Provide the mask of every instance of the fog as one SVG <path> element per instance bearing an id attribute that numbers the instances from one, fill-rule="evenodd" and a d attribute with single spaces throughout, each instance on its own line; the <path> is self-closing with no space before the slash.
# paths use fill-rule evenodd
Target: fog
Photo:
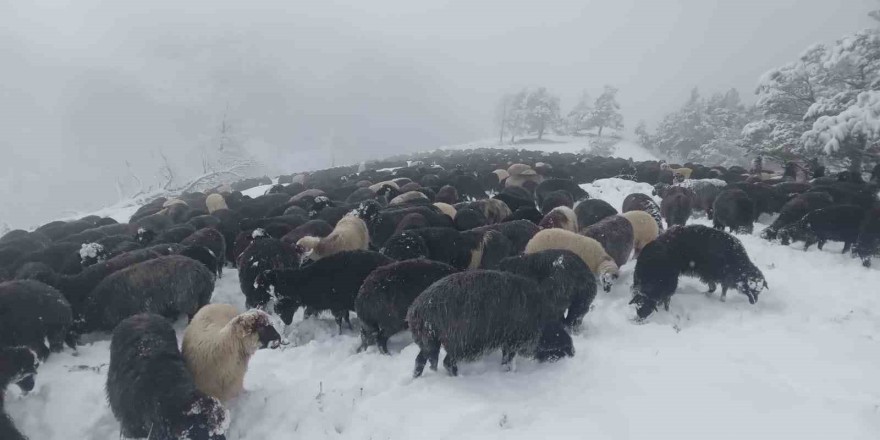
<path id="1" fill-rule="evenodd" d="M 619 99 L 628 129 L 641 119 L 651 123 L 683 102 L 692 86 L 708 92 L 735 87 L 748 99 L 761 72 L 792 60 L 810 44 L 829 41 L 872 24 L 866 13 L 877 3 L 870 0 L 665 1 L 607 0 L 581 1 L 425 1 L 377 0 L 365 2 L 201 1 L 0 0 L 0 118 L 3 128 L 0 138 L 0 226 L 27 227 L 59 217 L 110 204 L 136 189 L 134 175 L 148 186 L 161 180 L 156 174 L 164 154 L 180 177 L 199 174 L 202 151 L 217 142 L 219 126 L 225 119 L 236 141 L 275 174 L 322 167 L 492 137 L 494 103 L 504 93 L 526 86 L 545 86 L 561 97 L 564 111 L 585 88 L 595 96 L 605 83 L 620 87 Z"/>

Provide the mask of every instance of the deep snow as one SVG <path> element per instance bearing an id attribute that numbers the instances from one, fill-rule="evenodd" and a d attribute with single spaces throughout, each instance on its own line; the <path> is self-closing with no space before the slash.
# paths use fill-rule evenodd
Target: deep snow
<path id="1" fill-rule="evenodd" d="M 757 227 L 754 235 L 739 235 L 754 262 L 764 272 L 770 287 L 753 307 L 742 294 L 731 292 L 726 303 L 704 294 L 706 287 L 696 280 L 684 277 L 667 313 L 659 310 L 643 325 L 634 324 L 628 303 L 634 261 L 623 266 L 620 278 L 610 293 L 600 292 L 580 334 L 574 336 L 576 357 L 545 366 L 518 357 L 514 372 L 502 372 L 498 352 L 479 362 L 461 364 L 459 378 L 448 377 L 442 369 L 414 380 L 410 377 L 417 348 L 406 333 L 393 337 L 389 346 L 393 356 L 382 356 L 374 348 L 356 355 L 357 331 L 338 336 L 331 316 L 303 321 L 301 311 L 286 332 L 292 345 L 278 350 L 262 350 L 254 356 L 245 382 L 246 394 L 229 406 L 232 416 L 229 439 L 570 439 L 876 439 L 880 433 L 880 343 L 875 339 L 880 333 L 880 270 L 866 269 L 841 251 L 842 243 L 831 243 L 822 251 L 768 243 L 756 236 L 763 227 Z M 36 389 L 26 397 L 10 386 L 6 407 L 18 426 L 33 439 L 119 439 L 118 427 L 103 397 L 110 339 L 106 336 L 78 349 L 53 356 L 38 370 Z M 606 179 L 582 186 L 595 198 L 603 198 L 619 209 L 624 197 L 633 190 L 650 194 L 650 186 L 616 179 Z M 244 307 L 235 271 L 228 268 L 217 286 L 213 300 Z M 186 323 L 176 323 L 180 337 Z"/>

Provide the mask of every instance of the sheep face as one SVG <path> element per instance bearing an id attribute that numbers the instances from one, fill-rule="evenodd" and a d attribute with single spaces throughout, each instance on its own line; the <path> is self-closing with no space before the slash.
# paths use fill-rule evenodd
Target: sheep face
<path id="1" fill-rule="evenodd" d="M 226 434 L 229 424 L 229 415 L 218 400 L 212 397 L 201 395 L 194 399 L 188 410 L 176 419 L 171 421 L 171 433 L 174 439 L 181 440 L 226 440 Z"/>
<path id="2" fill-rule="evenodd" d="M 369 200 L 362 202 L 360 206 L 357 211 L 357 215 L 363 220 L 368 223 L 375 219 L 378 215 L 381 207 L 377 201 L 373 200 Z"/>
<path id="3" fill-rule="evenodd" d="M 654 300 L 635 291 L 632 299 L 629 303 L 630 305 L 634 305 L 636 309 L 636 319 L 641 322 L 657 310 L 658 303 Z"/>
<path id="4" fill-rule="evenodd" d="M 283 297 L 278 299 L 275 306 L 275 310 L 286 326 L 292 323 L 293 316 L 298 309 L 302 306 L 302 300 L 297 296 L 290 297 Z"/>
<path id="5" fill-rule="evenodd" d="M 755 267 L 751 267 L 744 273 L 740 277 L 739 281 L 735 284 L 737 289 L 748 297 L 750 304 L 754 304 L 757 302 L 759 293 L 764 289 L 768 288 L 768 285 L 762 273 Z"/>
<path id="6" fill-rule="evenodd" d="M 554 322 L 545 325 L 542 329 L 536 352 L 535 357 L 539 362 L 554 362 L 563 358 L 574 356 L 574 349 L 572 339 L 560 322 Z"/>
<path id="7" fill-rule="evenodd" d="M 9 382 L 15 382 L 23 392 L 29 392 L 34 388 L 36 371 L 40 363 L 36 353 L 25 347 L 9 347 L 0 349 L 0 375 L 9 379 Z"/>
<path id="8" fill-rule="evenodd" d="M 151 229 L 139 228 L 136 234 L 136 242 L 144 246 L 152 242 L 156 237 L 156 232 Z"/>

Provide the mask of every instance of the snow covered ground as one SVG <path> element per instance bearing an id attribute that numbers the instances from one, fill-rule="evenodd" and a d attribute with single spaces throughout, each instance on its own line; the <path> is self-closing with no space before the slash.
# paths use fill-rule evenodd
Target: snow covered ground
<path id="1" fill-rule="evenodd" d="M 749 305 L 745 296 L 732 291 L 726 304 L 704 294 L 706 287 L 694 279 L 684 278 L 668 312 L 658 311 L 643 325 L 633 324 L 629 303 L 634 261 L 623 266 L 621 277 L 610 293 L 600 292 L 581 332 L 574 336 L 576 357 L 544 366 L 530 360 L 517 359 L 514 372 L 502 372 L 498 352 L 476 363 L 462 364 L 459 377 L 448 377 L 442 369 L 414 380 L 410 377 L 417 349 L 405 333 L 391 339 L 392 356 L 383 356 L 373 348 L 357 355 L 358 330 L 338 336 L 331 316 L 303 321 L 301 311 L 286 332 L 292 344 L 282 349 L 257 352 L 244 383 L 247 393 L 229 406 L 232 417 L 229 439 L 582 439 L 877 439 L 880 432 L 880 305 L 878 265 L 869 270 L 840 252 L 842 245 L 834 242 L 821 251 L 770 244 L 759 238 L 760 224 L 753 235 L 740 236 L 752 259 L 765 274 L 769 284 L 756 305 Z M 53 356 L 40 367 L 35 390 L 26 397 L 10 386 L 6 408 L 21 429 L 33 439 L 119 439 L 118 427 L 103 397 L 110 341 L 106 335 L 79 349 Z M 603 198 L 619 209 L 623 198 L 633 190 L 650 194 L 650 185 L 608 178 L 583 187 L 595 198 Z M 244 306 L 235 271 L 229 268 L 217 285 L 213 301 Z M 185 323 L 176 323 L 181 336 Z"/>

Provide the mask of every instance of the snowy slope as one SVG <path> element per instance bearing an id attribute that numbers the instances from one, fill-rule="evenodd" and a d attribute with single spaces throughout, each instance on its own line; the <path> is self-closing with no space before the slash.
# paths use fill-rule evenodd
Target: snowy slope
<path id="1" fill-rule="evenodd" d="M 514 145 L 506 144 L 499 144 L 497 139 L 489 139 L 461 144 L 444 146 L 439 148 L 446 150 L 481 148 L 511 148 L 552 152 L 579 153 L 585 151 L 589 154 L 588 137 L 581 137 L 546 135 L 542 142 L 531 141 Z M 655 155 L 638 144 L 622 138 L 614 147 L 614 152 L 609 156 L 624 158 L 631 158 L 636 161 L 653 160 L 658 159 Z"/>
<path id="2" fill-rule="evenodd" d="M 576 357 L 545 366 L 518 358 L 514 373 L 501 372 L 498 352 L 479 362 L 461 365 L 459 378 L 428 370 L 420 380 L 410 378 L 417 349 L 407 334 L 397 335 L 389 345 L 393 356 L 382 356 L 374 349 L 356 355 L 357 332 L 338 335 L 331 316 L 303 321 L 301 311 L 286 332 L 292 343 L 288 348 L 256 353 L 245 381 L 246 394 L 233 403 L 230 439 L 586 439 L 877 439 L 880 432 L 880 378 L 876 373 L 880 360 L 880 304 L 878 268 L 867 269 L 840 252 L 842 245 L 831 243 L 822 252 L 770 244 L 757 237 L 761 227 L 752 235 L 740 237 L 753 260 L 764 271 L 770 287 L 753 307 L 742 294 L 731 292 L 726 303 L 705 295 L 706 286 L 684 277 L 667 313 L 660 310 L 643 325 L 633 324 L 628 304 L 634 261 L 625 265 L 617 285 L 607 294 L 600 291 L 581 333 L 574 336 Z M 35 390 L 24 398 L 11 386 L 6 408 L 21 429 L 33 439 L 119 439 L 118 427 L 103 397 L 109 342 L 106 337 L 79 349 L 78 356 L 67 350 L 40 367 Z M 623 198 L 631 191 L 650 193 L 650 185 L 608 178 L 583 186 L 594 197 L 606 200 L 619 209 Z M 228 268 L 215 291 L 214 301 L 244 306 L 235 271 Z"/>

